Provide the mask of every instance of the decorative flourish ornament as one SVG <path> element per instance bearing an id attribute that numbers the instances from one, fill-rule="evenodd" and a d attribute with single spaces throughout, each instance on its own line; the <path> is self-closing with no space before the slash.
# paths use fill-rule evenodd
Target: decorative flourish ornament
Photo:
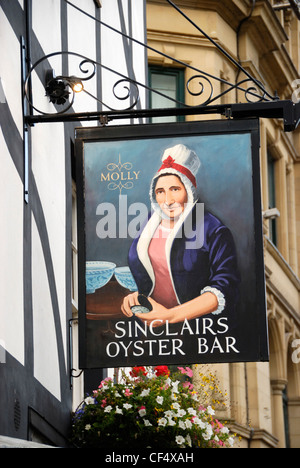
<path id="1" fill-rule="evenodd" d="M 46 96 L 48 96 L 50 102 L 54 104 L 60 105 L 64 105 L 67 101 L 68 100 L 71 93 L 67 90 L 67 85 L 65 81 L 60 80 L 56 79 L 52 79 L 46 86 L 45 91 L 46 89 Z"/>

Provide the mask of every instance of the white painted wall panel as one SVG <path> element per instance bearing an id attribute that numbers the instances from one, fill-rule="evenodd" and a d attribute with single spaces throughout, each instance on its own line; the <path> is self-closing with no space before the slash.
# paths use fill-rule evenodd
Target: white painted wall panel
<path id="1" fill-rule="evenodd" d="M 60 391 L 59 370 L 57 344 L 54 324 L 52 302 L 49 287 L 45 261 L 39 234 L 34 217 L 32 215 L 32 239 L 33 243 L 32 258 L 32 287 L 33 315 L 34 374 L 35 378 L 53 394 L 57 399 L 61 399 Z"/>
<path id="2" fill-rule="evenodd" d="M 146 29 L 146 20 L 144 10 L 144 0 L 135 0 L 134 5 L 132 9 L 132 36 L 140 41 L 144 43 L 147 42 L 145 27 Z M 148 79 L 147 76 L 147 49 L 140 45 L 133 42 L 132 44 L 133 50 L 133 61 L 136 78 L 140 83 L 147 84 Z M 140 86 L 139 89 L 142 108 L 146 108 L 146 98 L 147 92 L 144 88 Z"/>
<path id="3" fill-rule="evenodd" d="M 60 1 L 54 0 L 32 0 L 32 22 L 33 30 L 37 37 L 43 50 L 46 55 L 55 51 L 61 51 L 61 29 L 60 6 Z"/>
<path id="4" fill-rule="evenodd" d="M 65 353 L 67 353 L 66 346 L 67 325 L 66 322 L 66 264 L 65 262 L 67 245 L 65 245 L 66 233 L 66 217 L 65 208 L 66 204 L 65 187 L 65 174 L 64 131 L 63 125 L 59 124 L 44 124 L 38 125 L 32 129 L 32 168 L 40 199 L 45 219 L 55 277 L 55 282 L 58 300 L 61 323 L 64 341 Z M 48 278 L 43 279 L 48 282 Z"/>
<path id="5" fill-rule="evenodd" d="M 21 70 L 20 47 L 20 43 L 13 31 L 3 11 L 0 8 L 0 75 L 3 88 L 10 109 L 18 129 L 21 135 L 23 126 L 22 115 L 22 91 Z"/>
<path id="6" fill-rule="evenodd" d="M 0 205 L 1 220 L 0 223 L 0 277 L 0 340 L 5 346 L 6 351 L 12 354 L 20 363 L 24 364 L 24 315 L 23 292 L 23 207 L 24 204 L 23 186 L 9 153 L 5 142 L 1 128 L 0 129 L 1 168 L 0 175 L 0 186 L 6 190 L 1 190 Z"/>
<path id="7" fill-rule="evenodd" d="M 102 77 L 103 78 L 102 93 L 104 102 L 115 109 L 122 109 L 129 106 L 130 101 L 121 101 L 115 98 L 113 94 L 113 86 L 118 80 L 122 79 L 122 75 L 128 76 L 128 70 L 126 60 L 124 47 L 128 44 L 128 40 L 117 33 L 112 31 L 106 27 L 102 27 L 101 32 L 101 49 L 102 63 L 106 66 L 119 73 L 119 74 L 103 70 Z M 107 1 L 103 5 L 101 19 L 106 23 L 119 31 L 122 30 L 118 4 L 117 0 L 112 0 L 108 3 Z M 129 35 L 129 29 L 127 11 L 127 0 L 121 3 L 124 9 L 125 33 Z M 123 88 L 124 84 L 115 89 L 119 96 L 125 96 L 127 92 Z"/>
<path id="8" fill-rule="evenodd" d="M 136 45 L 130 40 L 115 32 L 114 32 L 103 26 L 101 30 L 101 47 L 102 63 L 108 67 L 125 76 L 130 77 L 141 83 L 146 83 L 145 51 L 143 46 Z M 121 2 L 122 9 L 119 9 L 119 5 L 117 0 L 103 1 L 103 7 L 101 11 L 101 18 L 104 22 L 118 30 L 143 42 L 145 41 L 144 15 L 143 0 L 138 0 L 133 4 L 131 3 L 132 18 L 130 18 L 130 11 L 127 0 Z M 124 109 L 129 107 L 131 103 L 130 100 L 123 101 L 116 99 L 113 95 L 113 85 L 123 77 L 104 70 L 102 74 L 103 82 L 102 89 L 103 101 L 115 109 Z M 116 92 L 120 97 L 126 95 L 126 83 L 120 85 L 116 88 Z M 141 103 L 142 107 L 145 107 L 145 91 L 143 87 L 139 87 Z M 134 74 L 132 74 L 132 65 L 134 70 Z M 127 62 L 128 58 L 130 61 L 129 65 Z M 122 27 L 125 22 L 125 29 Z M 132 91 L 134 96 L 134 87 Z"/>
<path id="9" fill-rule="evenodd" d="M 96 49 L 95 36 L 96 24 L 93 18 L 95 17 L 95 6 L 93 1 L 74 0 L 72 3 L 82 9 L 87 13 L 93 17 L 91 18 L 85 15 L 71 6 L 68 6 L 68 39 L 69 51 L 77 53 L 96 61 Z M 81 93 L 76 96 L 74 107 L 75 112 L 96 111 L 97 109 L 97 104 L 96 100 L 90 97 L 85 93 Z M 73 75 L 85 78 L 94 70 L 91 66 L 85 66 L 84 69 L 88 70 L 88 73 L 82 73 L 79 68 L 80 59 L 69 56 L 69 75 Z M 98 95 L 97 94 L 96 78 L 83 82 L 86 90 L 94 96 Z"/>

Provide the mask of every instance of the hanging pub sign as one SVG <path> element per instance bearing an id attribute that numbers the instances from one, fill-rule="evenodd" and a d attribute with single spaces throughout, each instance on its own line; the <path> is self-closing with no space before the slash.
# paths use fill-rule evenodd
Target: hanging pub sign
<path id="1" fill-rule="evenodd" d="M 257 120 L 232 121 L 224 120 L 188 123 L 121 126 L 76 129 L 76 144 L 79 245 L 79 312 L 80 368 L 98 368 L 142 365 L 238 362 L 268 360 L 268 355 L 260 187 L 259 148 L 259 125 Z"/>

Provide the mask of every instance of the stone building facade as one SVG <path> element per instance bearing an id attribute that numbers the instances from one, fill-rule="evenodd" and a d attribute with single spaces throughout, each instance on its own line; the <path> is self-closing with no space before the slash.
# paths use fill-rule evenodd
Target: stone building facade
<path id="1" fill-rule="evenodd" d="M 240 447 L 281 447 L 300 447 L 300 365 L 299 361 L 300 327 L 300 132 L 284 133 L 282 122 L 275 119 L 261 119 L 261 155 L 262 211 L 264 231 L 264 248 L 270 357 L 270 363 L 240 363 L 209 366 L 215 370 L 229 396 L 229 409 L 223 417 L 231 420 L 233 429 L 242 437 Z M 300 44 L 300 16 L 298 2 L 227 0 L 222 1 L 178 0 L 176 4 L 195 24 L 199 26 L 272 93 L 277 92 L 280 99 L 299 100 Z M 179 61 L 233 83 L 243 79 L 243 74 L 187 20 L 174 9 L 170 3 L 163 0 L 147 0 L 147 27 L 148 45 L 164 53 L 168 57 L 149 51 L 148 58 L 151 73 L 159 74 L 162 80 L 169 74 L 183 74 L 186 83 L 194 72 L 181 66 Z M 245 98 L 240 91 L 233 90 L 223 95 L 217 104 L 243 102 Z M 177 83 L 177 94 L 183 93 L 187 105 L 198 105 L 200 97 L 190 94 L 184 86 L 180 91 Z M 218 82 L 214 84 L 216 94 L 226 90 L 226 84 Z M 266 211 L 276 207 L 271 220 Z M 186 119 L 200 119 L 205 117 L 194 116 Z"/>

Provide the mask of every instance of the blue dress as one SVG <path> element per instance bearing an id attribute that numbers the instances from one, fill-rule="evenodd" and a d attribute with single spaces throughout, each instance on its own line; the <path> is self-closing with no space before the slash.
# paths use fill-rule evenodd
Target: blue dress
<path id="1" fill-rule="evenodd" d="M 209 212 L 203 211 L 202 217 L 197 210 L 197 202 L 189 209 L 185 210 L 184 215 L 176 225 L 166 244 L 166 253 L 169 270 L 178 304 L 182 304 L 191 300 L 208 291 L 215 293 L 219 302 L 219 306 L 215 314 L 219 314 L 225 310 L 229 312 L 236 305 L 239 295 L 240 276 L 234 239 L 229 229 L 216 217 Z M 160 216 L 154 212 L 131 245 L 128 256 L 128 263 L 137 285 L 139 292 L 150 297 L 154 287 L 154 273 L 148 253 L 148 249 L 151 239 L 161 220 Z"/>

